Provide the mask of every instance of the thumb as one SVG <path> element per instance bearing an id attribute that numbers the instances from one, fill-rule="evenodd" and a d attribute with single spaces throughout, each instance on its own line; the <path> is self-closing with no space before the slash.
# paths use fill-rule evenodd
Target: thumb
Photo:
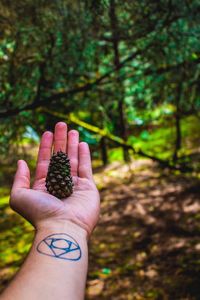
<path id="1" fill-rule="evenodd" d="M 17 170 L 15 176 L 13 185 L 12 190 L 18 189 L 20 188 L 24 188 L 29 189 L 30 187 L 30 172 L 27 163 L 23 160 L 19 160 L 17 166 Z"/>

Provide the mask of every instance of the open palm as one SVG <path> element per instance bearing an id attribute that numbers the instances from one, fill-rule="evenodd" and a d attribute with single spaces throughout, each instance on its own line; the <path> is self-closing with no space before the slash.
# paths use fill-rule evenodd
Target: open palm
<path id="1" fill-rule="evenodd" d="M 62 223 L 69 221 L 74 223 L 83 228 L 90 235 L 98 220 L 99 214 L 99 194 L 92 177 L 91 159 L 88 144 L 83 142 L 79 143 L 79 136 L 78 131 L 72 130 L 67 133 L 67 125 L 62 122 L 56 123 L 54 135 L 50 132 L 45 132 L 42 137 L 39 150 L 36 171 L 35 180 L 32 188 L 30 188 L 30 171 L 25 161 L 21 160 L 18 163 L 18 167 L 12 189 L 10 201 L 11 207 L 33 224 L 37 228 L 44 226 L 48 224 L 57 222 Z M 73 193 L 70 197 L 61 200 L 49 194 L 46 189 L 45 185 L 45 181 L 52 152 L 52 148 L 55 153 L 60 150 L 67 153 L 70 160 L 72 177 L 73 175 L 74 189 Z"/>

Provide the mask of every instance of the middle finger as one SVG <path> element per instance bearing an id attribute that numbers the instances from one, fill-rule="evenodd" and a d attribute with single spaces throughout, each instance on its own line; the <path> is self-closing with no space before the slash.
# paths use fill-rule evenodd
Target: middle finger
<path id="1" fill-rule="evenodd" d="M 56 152 L 61 151 L 65 153 L 66 153 L 67 139 L 67 124 L 63 122 L 58 122 L 55 127 L 54 136 L 54 153 L 58 153 Z"/>

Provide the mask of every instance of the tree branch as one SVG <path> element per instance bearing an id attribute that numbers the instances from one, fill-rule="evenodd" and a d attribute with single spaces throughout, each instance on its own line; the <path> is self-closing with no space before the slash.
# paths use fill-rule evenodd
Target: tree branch
<path id="1" fill-rule="evenodd" d="M 64 113 L 55 112 L 45 108 L 43 108 L 39 110 L 39 112 L 43 112 L 60 119 L 65 120 L 69 123 L 72 123 L 82 127 L 89 131 L 90 131 L 99 135 L 102 137 L 104 137 L 120 146 L 126 147 L 128 149 L 132 150 L 136 156 L 137 155 L 142 156 L 150 159 L 158 163 L 162 167 L 174 170 L 178 170 L 183 172 L 188 171 L 192 171 L 192 168 L 191 168 L 184 166 L 172 164 L 170 161 L 164 160 L 144 152 L 144 151 L 140 149 L 136 151 L 134 147 L 126 141 L 119 137 L 114 135 L 111 133 L 106 129 L 102 129 L 98 127 L 85 122 L 81 120 L 74 116 L 75 115 L 69 114 L 67 117 Z"/>
<path id="2" fill-rule="evenodd" d="M 36 104 L 36 99 L 34 98 L 33 102 L 22 107 L 17 108 L 10 110 L 0 111 L 0 118 L 4 118 L 8 117 L 13 116 L 23 111 L 34 109 L 50 102 L 53 100 L 58 100 L 65 97 L 71 96 L 71 95 L 90 90 L 95 86 L 97 85 L 113 74 L 115 72 L 120 69 L 126 65 L 126 63 L 130 61 L 147 49 L 142 49 L 144 50 L 139 50 L 133 53 L 122 61 L 118 67 L 119 68 L 114 68 L 107 72 L 103 75 L 91 82 L 82 86 L 73 88 L 60 93 L 54 93 L 50 96 L 43 99 L 39 99 Z"/>

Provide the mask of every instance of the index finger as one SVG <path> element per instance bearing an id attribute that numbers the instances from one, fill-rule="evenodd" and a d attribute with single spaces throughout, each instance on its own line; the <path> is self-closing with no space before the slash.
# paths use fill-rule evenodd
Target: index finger
<path id="1" fill-rule="evenodd" d="M 46 131 L 42 136 L 38 153 L 38 157 L 36 169 L 35 181 L 34 186 L 37 182 L 37 181 L 41 179 L 46 177 L 48 169 L 49 163 L 51 156 L 52 146 L 53 140 L 53 136 L 52 132 Z"/>

